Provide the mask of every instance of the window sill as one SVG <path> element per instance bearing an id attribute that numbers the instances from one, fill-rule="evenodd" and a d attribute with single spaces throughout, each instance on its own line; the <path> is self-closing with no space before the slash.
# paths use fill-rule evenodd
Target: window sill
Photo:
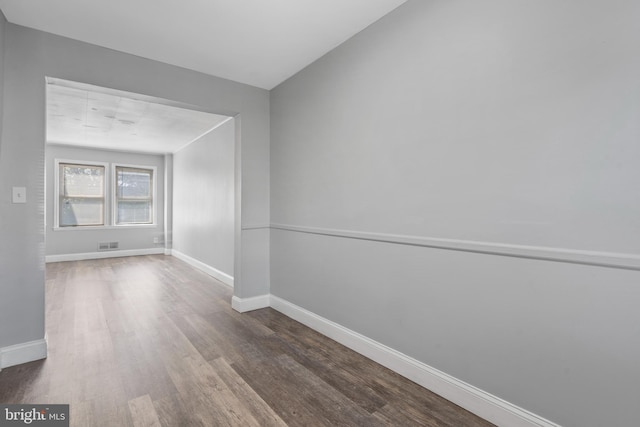
<path id="1" fill-rule="evenodd" d="M 127 224 L 125 225 L 119 225 L 97 226 L 90 226 L 52 227 L 53 231 L 74 231 L 97 230 L 107 230 L 130 229 L 145 229 L 158 228 L 158 224 Z"/>

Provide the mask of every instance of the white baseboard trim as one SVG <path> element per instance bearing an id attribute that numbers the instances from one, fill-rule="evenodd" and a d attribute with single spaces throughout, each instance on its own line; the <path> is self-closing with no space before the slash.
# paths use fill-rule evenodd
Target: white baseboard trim
<path id="1" fill-rule="evenodd" d="M 270 307 L 270 295 L 264 295 L 248 298 L 240 298 L 236 296 L 233 296 L 232 301 L 232 308 L 240 313 Z"/>
<path id="2" fill-rule="evenodd" d="M 172 250 L 170 249 L 164 249 L 164 255 L 169 256 L 173 255 L 172 254 Z"/>
<path id="3" fill-rule="evenodd" d="M 278 297 L 271 295 L 269 299 L 271 307 L 291 318 L 298 321 L 332 339 L 411 380 L 479 416 L 499 426 L 518 427 L 560 427 L 554 423 L 462 381 L 369 338 Z"/>
<path id="4" fill-rule="evenodd" d="M 232 287 L 234 286 L 234 280 L 233 276 L 227 274 L 213 267 L 206 264 L 183 253 L 174 249 L 171 250 L 171 255 L 202 271 L 229 286 Z"/>
<path id="5" fill-rule="evenodd" d="M 37 340 L 1 348 L 0 349 L 0 370 L 5 368 L 29 362 L 42 359 L 47 357 L 47 342 L 46 337 L 43 339 Z"/>
<path id="6" fill-rule="evenodd" d="M 44 258 L 46 263 L 56 262 L 85 260 L 94 259 L 99 259 L 120 257 L 133 256 L 164 254 L 164 248 L 147 248 L 149 249 L 117 250 L 100 252 L 82 253 L 67 254 L 53 255 L 48 255 Z"/>

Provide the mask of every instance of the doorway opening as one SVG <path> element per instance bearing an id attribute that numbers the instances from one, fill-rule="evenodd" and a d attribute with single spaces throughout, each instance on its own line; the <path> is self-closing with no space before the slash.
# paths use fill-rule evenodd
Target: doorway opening
<path id="1" fill-rule="evenodd" d="M 218 114 L 199 107 L 165 99 L 77 82 L 48 77 L 46 81 L 45 206 L 45 245 L 47 262 L 80 260 L 151 254 L 173 255 L 208 273 L 229 286 L 234 285 L 234 271 L 239 271 L 236 254 L 239 247 L 239 189 L 237 116 Z"/>

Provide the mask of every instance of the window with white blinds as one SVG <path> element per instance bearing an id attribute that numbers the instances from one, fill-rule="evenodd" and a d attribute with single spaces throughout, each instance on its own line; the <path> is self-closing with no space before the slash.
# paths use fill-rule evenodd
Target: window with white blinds
<path id="1" fill-rule="evenodd" d="M 153 223 L 153 189 L 154 171 L 150 169 L 139 168 L 120 166 L 115 166 L 115 187 L 116 191 L 114 212 L 115 222 L 116 225 L 130 224 L 149 224 Z"/>
<path id="2" fill-rule="evenodd" d="M 105 201 L 106 169 L 104 165 L 79 164 L 59 163 L 58 226 L 63 227 L 100 226 L 105 224 Z"/>
<path id="3" fill-rule="evenodd" d="M 55 159 L 57 174 L 55 185 L 55 201 L 54 228 L 61 229 L 128 226 L 144 226 L 155 225 L 156 217 L 156 184 L 157 168 L 153 166 L 126 165 L 117 163 L 105 163 L 88 161 Z"/>

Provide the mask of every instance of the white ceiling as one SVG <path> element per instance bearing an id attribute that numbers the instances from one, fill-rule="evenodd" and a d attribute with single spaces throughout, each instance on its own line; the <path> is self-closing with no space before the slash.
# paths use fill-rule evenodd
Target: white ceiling
<path id="1" fill-rule="evenodd" d="M 117 0 L 101 1 L 79 0 L 0 0 L 0 8 L 10 22 L 140 56 L 267 89 L 271 89 L 406 1 L 402 0 L 148 0 Z"/>
<path id="2" fill-rule="evenodd" d="M 160 153 L 174 153 L 231 118 L 190 109 L 170 101 L 58 79 L 48 78 L 46 95 L 47 103 L 46 113 L 47 121 L 46 131 L 47 143 L 70 145 L 112 150 Z"/>

